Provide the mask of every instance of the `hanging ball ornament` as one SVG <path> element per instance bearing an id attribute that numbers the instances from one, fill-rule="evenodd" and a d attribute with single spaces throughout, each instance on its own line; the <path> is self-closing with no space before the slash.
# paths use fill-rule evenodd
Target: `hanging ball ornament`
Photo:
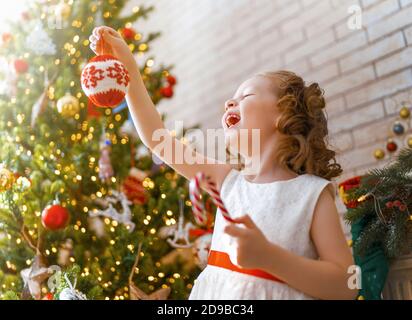
<path id="1" fill-rule="evenodd" d="M 75 97 L 70 94 L 71 93 L 66 93 L 65 96 L 64 96 L 57 101 L 57 109 L 58 111 L 63 117 L 68 118 L 72 117 L 79 112 L 80 108 L 79 100 Z"/>
<path id="2" fill-rule="evenodd" d="M 168 98 L 169 98 L 173 97 L 174 93 L 173 87 L 169 85 L 170 86 L 163 87 L 160 89 L 160 93 L 163 97 Z"/>
<path id="3" fill-rule="evenodd" d="M 398 122 L 395 122 L 392 128 L 393 132 L 397 135 L 403 135 L 405 132 L 405 128 L 402 123 Z"/>
<path id="4" fill-rule="evenodd" d="M 28 62 L 23 59 L 16 59 L 13 64 L 14 64 L 14 68 L 17 74 L 23 74 L 27 72 L 29 68 L 29 66 Z"/>
<path id="5" fill-rule="evenodd" d="M 129 74 L 122 62 L 110 55 L 100 55 L 91 59 L 82 71 L 81 78 L 81 86 L 86 95 L 91 101 L 95 105 L 99 107 L 116 107 L 123 101 L 127 93 L 130 81 Z"/>
<path id="6" fill-rule="evenodd" d="M 399 114 L 402 119 L 409 119 L 410 117 L 410 111 L 408 107 L 404 106 L 403 106 L 400 111 Z"/>
<path id="7" fill-rule="evenodd" d="M 13 173 L 7 169 L 5 168 L 0 167 L 0 192 L 2 192 L 10 189 L 11 188 L 15 181 L 15 177 Z"/>
<path id="8" fill-rule="evenodd" d="M 375 149 L 374 156 L 377 160 L 382 160 L 385 156 L 385 152 L 381 149 L 377 149 L 376 151 Z"/>
<path id="9" fill-rule="evenodd" d="M 43 226 L 47 229 L 55 231 L 62 229 L 66 226 L 68 222 L 70 217 L 69 212 L 66 208 L 62 207 L 57 201 L 53 201 L 53 205 L 47 207 L 43 210 L 41 218 Z"/>
<path id="10" fill-rule="evenodd" d="M 392 153 L 396 151 L 398 149 L 398 145 L 391 139 L 389 140 L 388 141 L 386 147 L 388 151 Z"/>
<path id="11" fill-rule="evenodd" d="M 167 82 L 172 86 L 176 85 L 177 81 L 177 79 L 172 75 L 168 75 L 166 78 Z"/>
<path id="12" fill-rule="evenodd" d="M 412 148 L 412 136 L 409 136 L 407 140 L 407 143 L 408 147 Z"/>
<path id="13" fill-rule="evenodd" d="M 127 40 L 131 41 L 135 39 L 136 33 L 134 29 L 132 28 L 125 27 L 120 29 L 120 33 L 125 40 Z"/>

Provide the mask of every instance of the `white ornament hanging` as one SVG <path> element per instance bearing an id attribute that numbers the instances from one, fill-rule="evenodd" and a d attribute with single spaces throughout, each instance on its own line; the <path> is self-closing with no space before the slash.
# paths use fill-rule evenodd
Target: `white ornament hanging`
<path id="1" fill-rule="evenodd" d="M 71 283 L 67 276 L 67 274 L 64 274 L 64 279 L 65 277 L 66 282 L 69 287 L 62 290 L 59 295 L 59 300 L 87 300 L 87 296 L 76 289 L 75 289 L 77 281 L 77 279 L 75 279 L 74 284 Z"/>
<path id="2" fill-rule="evenodd" d="M 180 213 L 177 228 L 174 230 L 173 235 L 173 239 L 167 239 L 167 241 L 172 247 L 177 248 L 187 248 L 192 247 L 193 244 L 190 242 L 189 238 L 189 234 L 190 230 L 194 228 L 193 223 L 189 222 L 184 225 L 183 199 L 179 199 L 179 207 Z"/>
<path id="3" fill-rule="evenodd" d="M 27 37 L 25 43 L 26 49 L 32 52 L 37 55 L 54 55 L 56 52 L 56 47 L 52 40 L 46 31 L 44 30 L 43 25 L 40 21 L 37 21 L 33 27 L 32 27 L 30 32 Z"/>
<path id="4" fill-rule="evenodd" d="M 126 196 L 123 192 L 119 192 L 115 190 L 111 190 L 112 195 L 98 201 L 95 201 L 105 206 L 107 206 L 107 208 L 103 210 L 95 210 L 94 212 L 90 212 L 89 215 L 91 218 L 100 216 L 109 218 L 123 224 L 128 228 L 129 232 L 133 231 L 135 227 L 135 223 L 131 222 L 132 214 L 129 206 L 133 203 L 128 200 Z M 116 203 L 120 203 L 122 207 L 122 212 L 118 212 L 113 206 L 113 204 L 118 204 Z"/>

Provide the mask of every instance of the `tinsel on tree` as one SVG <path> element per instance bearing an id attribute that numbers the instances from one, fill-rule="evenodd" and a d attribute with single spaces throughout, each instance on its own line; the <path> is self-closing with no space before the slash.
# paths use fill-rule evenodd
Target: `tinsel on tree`
<path id="1" fill-rule="evenodd" d="M 387 259 L 392 259 L 411 252 L 412 246 L 412 149 L 408 147 L 401 150 L 394 160 L 388 165 L 381 169 L 372 169 L 365 175 L 359 178 L 359 185 L 348 191 L 348 198 L 352 203 L 345 216 L 346 219 L 352 226 L 360 223 L 362 227 L 356 240 L 353 244 L 353 248 L 355 255 L 364 256 L 374 247 L 378 247 L 382 249 L 384 254 Z"/>
<path id="2" fill-rule="evenodd" d="M 85 64 L 94 55 L 89 48 L 89 36 L 96 25 L 108 25 L 118 30 L 128 43 L 131 51 L 136 54 L 146 86 L 155 104 L 172 96 L 176 79 L 170 74 L 171 66 L 156 65 L 154 57 L 148 56 L 150 45 L 161 33 L 151 33 L 146 37 L 133 28 L 132 23 L 147 17 L 154 7 L 137 6 L 127 13 L 125 0 L 96 1 L 88 0 L 34 1 L 17 23 L 10 24 L 10 30 L 2 34 L 0 57 L 3 63 L 0 105 L 0 296 L 6 299 L 133 299 L 186 298 L 200 269 L 193 259 L 192 248 L 175 249 L 167 238 L 173 235 L 179 225 L 183 231 L 183 217 L 189 220 L 191 210 L 186 181 L 166 166 L 156 161 L 138 139 L 124 103 L 115 109 L 95 108 L 81 90 L 80 75 Z"/>

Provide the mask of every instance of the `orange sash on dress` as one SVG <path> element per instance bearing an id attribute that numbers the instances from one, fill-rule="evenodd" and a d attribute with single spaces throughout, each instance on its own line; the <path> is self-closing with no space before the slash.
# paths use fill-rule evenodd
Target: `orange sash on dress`
<path id="1" fill-rule="evenodd" d="M 266 279 L 283 283 L 283 281 L 276 277 L 264 271 L 256 269 L 244 269 L 238 267 L 232 263 L 228 254 L 224 252 L 217 251 L 211 250 L 209 254 L 208 260 L 208 264 L 211 265 L 231 270 L 237 272 L 254 276 Z"/>

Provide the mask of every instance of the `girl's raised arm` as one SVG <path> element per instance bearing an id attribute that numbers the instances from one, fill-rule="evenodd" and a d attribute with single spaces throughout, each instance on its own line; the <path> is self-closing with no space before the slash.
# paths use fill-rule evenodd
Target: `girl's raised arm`
<path id="1" fill-rule="evenodd" d="M 224 179 L 231 168 L 228 164 L 219 162 L 214 159 L 210 159 L 197 152 L 191 147 L 184 144 L 179 140 L 173 137 L 165 128 L 162 120 L 145 86 L 137 64 L 128 46 L 117 31 L 108 27 L 99 27 L 94 30 L 93 34 L 90 38 L 91 48 L 96 54 L 111 54 L 121 61 L 126 67 L 130 75 L 130 87 L 126 97 L 133 121 L 140 137 L 143 143 L 150 149 L 161 159 L 179 173 L 189 179 L 193 178 L 197 172 L 201 171 L 212 178 L 216 183 L 219 189 Z M 165 152 L 161 152 L 158 147 L 160 143 L 164 148 Z M 186 154 L 191 154 L 190 160 L 186 159 Z M 158 137 L 162 137 L 160 142 Z"/>

